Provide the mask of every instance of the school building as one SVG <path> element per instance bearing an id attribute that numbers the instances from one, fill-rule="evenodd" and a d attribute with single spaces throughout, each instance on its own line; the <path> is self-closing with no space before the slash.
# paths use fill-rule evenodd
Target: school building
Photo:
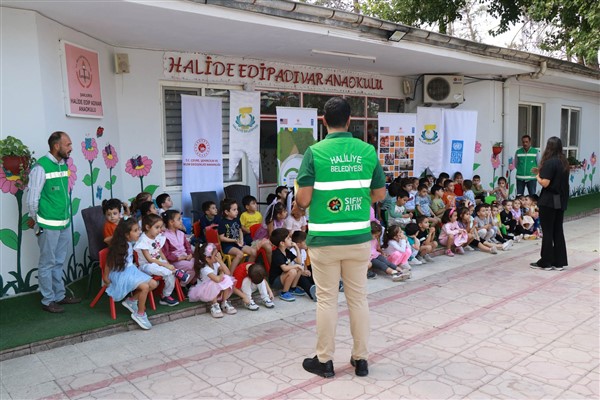
<path id="1" fill-rule="evenodd" d="M 561 136 L 569 155 L 585 163 L 572 171 L 572 193 L 582 194 L 598 190 L 600 180 L 596 173 L 596 157 L 599 152 L 600 72 L 574 63 L 461 39 L 356 14 L 284 0 L 236 0 L 118 1 L 36 2 L 5 0 L 0 7 L 1 24 L 1 138 L 11 135 L 21 139 L 39 157 L 47 152 L 47 137 L 56 129 L 68 132 L 73 142 L 72 160 L 74 176 L 73 255 L 64 269 L 67 281 L 76 280 L 88 271 L 87 238 L 80 211 L 113 196 L 126 201 L 144 189 L 172 195 L 175 205 L 180 204 L 182 185 L 181 94 L 221 98 L 223 113 L 223 185 L 238 183 L 250 186 L 251 192 L 263 202 L 277 184 L 276 106 L 317 108 L 320 118 L 324 104 L 331 96 L 345 96 L 353 106 L 351 131 L 361 139 L 378 144 L 378 112 L 413 113 L 423 106 L 477 110 L 476 169 L 486 187 L 497 176 L 515 175 L 509 165 L 522 135 L 531 134 L 534 146 L 542 146 L 550 136 Z M 5 173 L 0 176 L 1 194 L 0 296 L 9 296 L 35 290 L 38 249 L 33 232 L 24 226 L 26 191 L 20 200 Z M 260 173 L 257 178 L 245 157 L 236 165 L 229 165 L 229 90 L 260 91 Z M 80 84 L 94 89 L 91 94 L 73 92 L 71 72 L 74 67 Z M 85 49 L 92 58 L 77 58 L 74 66 L 67 65 L 71 48 Z M 492 162 L 492 145 L 502 141 L 501 166 Z M 319 139 L 327 133 L 319 120 Z M 107 148 L 118 156 L 107 160 Z"/>

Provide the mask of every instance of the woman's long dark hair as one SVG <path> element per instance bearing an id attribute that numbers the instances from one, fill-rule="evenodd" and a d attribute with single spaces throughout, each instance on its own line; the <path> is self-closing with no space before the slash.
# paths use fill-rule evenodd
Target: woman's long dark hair
<path id="1" fill-rule="evenodd" d="M 569 171 L 569 166 L 568 162 L 563 152 L 563 147 L 561 139 L 555 136 L 548 139 L 544 152 L 541 159 L 539 168 L 541 169 L 545 162 L 553 158 L 558 158 L 561 163 L 563 167 L 564 171 Z"/>
<path id="2" fill-rule="evenodd" d="M 122 219 L 118 224 L 115 230 L 108 248 L 106 266 L 111 271 L 122 271 L 126 268 L 125 261 L 128 252 L 128 241 L 127 237 L 135 225 L 137 225 L 137 222 L 133 217 L 126 220 Z"/>

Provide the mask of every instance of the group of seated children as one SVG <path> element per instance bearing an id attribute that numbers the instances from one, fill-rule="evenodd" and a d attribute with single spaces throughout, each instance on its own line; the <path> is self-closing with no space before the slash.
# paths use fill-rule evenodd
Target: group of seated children
<path id="1" fill-rule="evenodd" d="M 187 287 L 189 301 L 203 301 L 211 304 L 211 315 L 216 318 L 237 312 L 228 299 L 233 294 L 239 295 L 247 309 L 254 311 L 259 309 L 252 299 L 252 293 L 257 290 L 265 307 L 274 308 L 272 286 L 281 290 L 280 299 L 293 302 L 297 295 L 307 295 L 316 302 L 316 291 L 310 269 L 306 264 L 306 218 L 302 215 L 293 215 L 288 218 L 287 210 L 281 211 L 280 206 L 286 203 L 275 201 L 270 211 L 271 219 L 264 224 L 255 197 L 247 196 L 243 199 L 244 213 L 238 219 L 238 206 L 235 200 L 225 198 L 221 203 L 221 216 L 214 202 L 206 202 L 203 206 L 204 215 L 201 220 L 204 229 L 218 229 L 218 243 L 200 242 L 193 251 L 186 235 L 181 213 L 172 209 L 173 204 L 168 194 L 159 195 L 156 200 L 162 213 L 158 212 L 150 193 L 142 192 L 133 201 L 131 207 L 117 199 L 104 200 L 102 206 L 106 221 L 103 229 L 104 239 L 108 246 L 107 260 L 103 275 L 103 280 L 109 295 L 129 310 L 134 321 L 144 329 L 152 328 L 146 313 L 146 299 L 149 292 L 157 288 L 161 279 L 164 283 L 160 300 L 161 305 L 174 306 L 180 303 L 172 296 L 178 278 L 182 287 Z M 254 263 L 258 253 L 263 248 L 271 268 L 269 272 L 262 264 Z M 250 228 L 257 223 L 269 235 L 265 238 L 253 236 Z M 232 257 L 229 267 L 224 263 L 218 245 L 222 246 L 222 253 Z M 279 226 L 290 225 L 292 231 Z M 255 234 L 261 230 L 253 228 Z M 248 262 L 240 263 L 247 258 Z"/>
<path id="2" fill-rule="evenodd" d="M 412 177 L 397 179 L 390 183 L 385 200 L 381 203 L 382 219 L 392 231 L 385 234 L 384 248 L 392 247 L 395 256 L 386 251 L 387 263 L 383 262 L 379 249 L 373 243 L 372 250 L 372 263 L 374 267 L 392 276 L 394 280 L 401 280 L 402 272 L 408 264 L 418 264 L 432 261 L 429 254 L 437 247 L 436 232 L 439 231 L 437 239 L 441 245 L 445 247 L 445 255 L 452 257 L 457 253 L 463 255 L 465 250 L 477 249 L 496 255 L 498 249 L 506 250 L 522 239 L 534 239 L 541 236 L 536 195 L 519 196 L 510 201 L 506 179 L 501 176 L 498 180 L 498 186 L 488 193 L 482 189 L 480 176 L 475 175 L 472 180 L 464 180 L 461 172 L 456 172 L 452 181 L 447 173 L 441 173 L 437 179 L 430 175 L 420 179 Z M 409 244 L 416 229 L 416 243 L 410 246 L 415 256 L 406 259 L 407 250 L 404 240 Z M 378 244 L 382 229 L 374 224 L 371 229 L 374 236 L 373 242 Z"/>

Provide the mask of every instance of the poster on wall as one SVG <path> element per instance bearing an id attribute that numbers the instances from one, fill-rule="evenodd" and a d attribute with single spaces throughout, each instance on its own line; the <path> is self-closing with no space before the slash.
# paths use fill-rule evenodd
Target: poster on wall
<path id="1" fill-rule="evenodd" d="M 414 149 L 416 122 L 416 114 L 382 113 L 378 113 L 379 132 L 378 141 L 378 152 L 380 162 L 386 175 L 386 182 L 390 182 L 395 178 L 399 176 L 404 177 L 413 176 L 414 161 L 415 159 Z"/>
<path id="2" fill-rule="evenodd" d="M 260 164 L 260 92 L 256 91 L 232 91 L 230 93 L 230 115 L 229 119 L 230 129 L 230 159 L 229 178 L 231 179 L 235 171 L 236 167 L 242 158 L 243 154 L 246 154 L 247 159 L 257 179 L 259 178 Z"/>
<path id="3" fill-rule="evenodd" d="M 276 107 L 278 136 L 277 141 L 278 179 L 278 185 L 284 185 L 288 187 L 293 187 L 302 161 L 303 155 L 308 147 L 317 141 L 317 109 L 311 108 Z"/>
<path id="4" fill-rule="evenodd" d="M 72 117 L 95 118 L 103 118 L 103 112 L 98 52 L 61 40 L 63 79 L 65 98 L 66 115 Z"/>
<path id="5" fill-rule="evenodd" d="M 191 208 L 191 192 L 210 191 L 215 191 L 220 199 L 223 194 L 222 130 L 222 98 L 181 95 L 182 127 L 182 206 L 185 214 L 189 215 Z"/>

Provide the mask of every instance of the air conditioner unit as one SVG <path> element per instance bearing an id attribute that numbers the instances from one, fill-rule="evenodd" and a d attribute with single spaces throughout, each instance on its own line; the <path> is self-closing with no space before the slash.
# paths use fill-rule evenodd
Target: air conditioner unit
<path id="1" fill-rule="evenodd" d="M 461 103 L 464 102 L 463 90 L 464 82 L 463 76 L 457 75 L 424 75 L 424 94 L 423 99 L 424 103 L 451 104 Z"/>

